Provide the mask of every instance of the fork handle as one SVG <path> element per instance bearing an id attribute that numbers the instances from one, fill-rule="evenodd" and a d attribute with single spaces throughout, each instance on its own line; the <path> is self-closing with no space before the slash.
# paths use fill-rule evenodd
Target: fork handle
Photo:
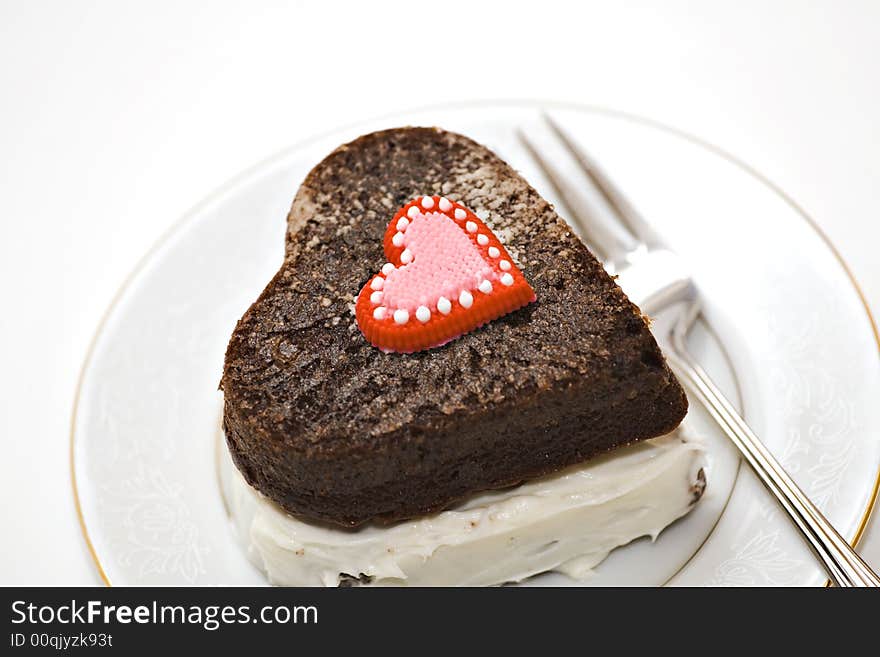
<path id="1" fill-rule="evenodd" d="M 680 324 L 673 331 L 671 338 L 671 349 L 667 354 L 670 363 L 681 377 L 687 388 L 697 396 L 721 428 L 734 443 L 765 486 L 779 501 L 810 547 L 822 562 L 832 582 L 839 587 L 880 587 L 880 579 L 853 549 L 802 491 L 752 431 L 698 363 L 690 356 L 685 343 L 687 327 Z"/>

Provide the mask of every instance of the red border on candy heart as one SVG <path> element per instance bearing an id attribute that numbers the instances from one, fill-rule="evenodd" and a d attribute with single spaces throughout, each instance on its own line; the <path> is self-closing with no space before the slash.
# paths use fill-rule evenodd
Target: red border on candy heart
<path id="1" fill-rule="evenodd" d="M 485 293 L 476 288 L 466 290 L 474 298 L 471 307 L 464 307 L 457 298 L 451 300 L 451 310 L 445 315 L 435 306 L 430 308 L 430 320 L 423 322 L 413 315 L 403 324 L 398 324 L 393 317 L 393 309 L 385 309 L 385 315 L 381 319 L 373 314 L 382 302 L 372 302 L 371 296 L 384 282 L 385 273 L 381 271 L 370 278 L 362 288 L 355 305 L 355 312 L 359 328 L 371 344 L 385 351 L 408 353 L 440 346 L 491 321 L 509 313 L 536 300 L 535 293 L 500 241 L 478 216 L 462 205 L 440 196 L 423 196 L 411 201 L 399 209 L 389 223 L 383 239 L 383 246 L 388 262 L 395 267 L 407 266 L 403 262 L 405 247 L 394 243 L 400 220 L 409 218 L 412 211 L 427 215 L 436 212 L 444 214 L 452 220 L 470 240 L 497 277 L 492 283 L 492 292 Z M 501 278 L 506 275 L 513 277 L 510 285 L 502 285 Z M 476 230 L 466 230 L 469 222 L 476 226 Z M 496 248 L 498 254 L 495 258 L 490 255 Z M 509 265 L 507 269 L 502 268 L 502 263 Z M 373 282 L 381 278 L 381 283 Z M 482 234 L 484 243 L 480 243 Z"/>

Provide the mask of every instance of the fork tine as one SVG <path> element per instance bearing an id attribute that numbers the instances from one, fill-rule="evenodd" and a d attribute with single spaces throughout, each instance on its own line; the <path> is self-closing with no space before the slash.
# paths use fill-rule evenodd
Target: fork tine
<path id="1" fill-rule="evenodd" d="M 551 158 L 540 150 L 535 141 L 527 135 L 525 131 L 520 128 L 517 132 L 519 139 L 529 154 L 550 182 L 567 209 L 577 231 L 601 260 L 605 261 L 618 259 L 632 249 L 632 245 L 621 239 L 621 236 L 610 229 L 607 222 L 600 221 L 595 215 L 595 210 L 584 194 L 580 185 L 574 184 L 561 168 L 551 163 Z"/>
<path id="2" fill-rule="evenodd" d="M 627 229 L 634 236 L 646 246 L 650 247 L 661 245 L 661 240 L 657 234 L 635 209 L 593 158 L 586 153 L 562 127 L 559 123 L 544 111 L 541 116 L 558 138 L 579 164 L 582 170 L 591 180 L 618 219 Z"/>

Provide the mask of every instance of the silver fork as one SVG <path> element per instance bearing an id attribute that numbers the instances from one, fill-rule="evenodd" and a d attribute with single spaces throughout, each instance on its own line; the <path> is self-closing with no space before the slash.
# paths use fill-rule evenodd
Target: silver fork
<path id="1" fill-rule="evenodd" d="M 880 586 L 880 579 L 843 538 L 784 470 L 687 350 L 687 336 L 700 311 L 699 294 L 685 262 L 669 248 L 596 163 L 551 116 L 543 116 L 557 142 L 554 146 L 564 148 L 575 168 L 560 166 L 524 130 L 519 133 L 520 140 L 552 184 L 608 271 L 618 275 L 618 282 L 631 299 L 649 316 L 664 311 L 676 314 L 668 337 L 666 357 L 689 391 L 697 397 L 739 450 L 765 486 L 777 499 L 821 562 L 834 585 L 847 587 Z M 600 218 L 589 195 L 597 193 L 617 221 Z"/>

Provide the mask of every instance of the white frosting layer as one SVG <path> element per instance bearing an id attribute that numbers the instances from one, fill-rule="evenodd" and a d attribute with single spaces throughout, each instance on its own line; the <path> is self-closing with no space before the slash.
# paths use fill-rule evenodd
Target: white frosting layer
<path id="1" fill-rule="evenodd" d="M 578 579 L 586 577 L 614 548 L 646 535 L 656 538 L 660 531 L 692 508 L 699 471 L 706 464 L 702 446 L 681 427 L 670 435 L 628 447 L 568 470 L 506 490 L 483 493 L 458 506 L 438 514 L 385 527 L 370 525 L 353 531 L 313 524 L 291 517 L 248 485 L 234 466 L 224 448 L 221 478 L 228 507 L 251 559 L 276 585 L 338 585 L 340 573 L 371 575 L 377 585 L 492 585 L 519 580 L 553 569 Z"/>

